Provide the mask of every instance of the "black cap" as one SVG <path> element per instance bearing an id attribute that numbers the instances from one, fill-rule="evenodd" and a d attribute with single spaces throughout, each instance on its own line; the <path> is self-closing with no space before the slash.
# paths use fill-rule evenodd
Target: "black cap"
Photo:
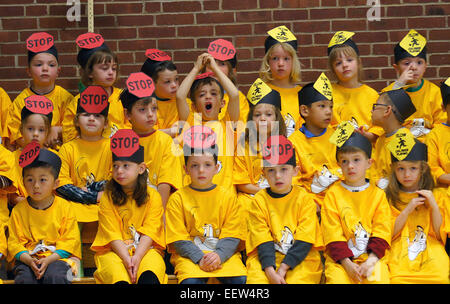
<path id="1" fill-rule="evenodd" d="M 403 161 L 428 161 L 428 156 L 427 145 L 423 143 L 416 139 L 414 139 L 415 143 L 414 145 L 406 157 L 401 160 Z M 400 160 L 395 157 L 393 153 L 391 151 L 391 161 L 393 162 L 397 162 Z"/>
<path id="2" fill-rule="evenodd" d="M 340 31 L 335 33 L 335 34 L 330 41 L 329 45 L 327 49 L 327 53 L 329 56 L 331 52 L 334 48 L 344 46 L 342 45 L 347 45 L 354 49 L 357 55 L 359 55 L 359 50 L 356 44 L 351 38 L 354 34 L 353 32 L 341 31 Z"/>
<path id="3" fill-rule="evenodd" d="M 336 154 L 343 148 L 347 146 L 354 147 L 358 148 L 362 150 L 367 154 L 368 158 L 372 157 L 371 156 L 372 150 L 372 145 L 368 138 L 357 132 L 353 132 L 349 138 L 341 145 L 341 147 L 337 146 Z"/>
<path id="4" fill-rule="evenodd" d="M 440 88 L 441 93 L 444 106 L 446 107 L 450 102 L 450 76 L 446 81 L 441 83 Z"/>
<path id="5" fill-rule="evenodd" d="M 23 149 L 19 157 L 19 164 L 23 169 L 37 162 L 41 162 L 46 163 L 52 166 L 55 170 L 58 176 L 60 171 L 61 165 L 61 160 L 59 156 L 53 152 L 44 148 L 40 147 L 39 143 L 35 142 L 31 142 Z"/>
<path id="6" fill-rule="evenodd" d="M 258 104 L 263 103 L 270 104 L 281 110 L 281 97 L 279 92 L 269 87 L 265 82 L 259 78 L 254 81 L 247 94 L 247 99 L 254 107 Z"/>
<path id="7" fill-rule="evenodd" d="M 264 44 L 265 48 L 265 53 L 267 53 L 270 48 L 274 45 L 278 44 L 279 43 L 286 43 L 292 46 L 295 51 L 297 51 L 298 43 L 296 38 L 288 28 L 284 26 L 279 26 L 267 32 L 269 35 L 266 39 Z"/>
<path id="8" fill-rule="evenodd" d="M 401 88 L 399 89 L 392 90 L 385 92 L 389 97 L 392 103 L 396 108 L 397 109 L 397 113 L 396 117 L 402 120 L 399 122 L 403 122 L 414 113 L 416 112 L 416 108 L 412 102 L 412 101 L 409 95 L 404 89 Z"/>

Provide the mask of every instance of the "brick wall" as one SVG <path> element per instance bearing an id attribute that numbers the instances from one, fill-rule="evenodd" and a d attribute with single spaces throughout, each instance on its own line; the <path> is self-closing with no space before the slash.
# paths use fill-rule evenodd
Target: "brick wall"
<path id="1" fill-rule="evenodd" d="M 231 39 L 238 51 L 238 80 L 241 90 L 246 93 L 249 86 L 256 78 L 264 52 L 263 45 L 267 30 L 279 25 L 285 25 L 292 30 L 299 40 L 298 52 L 302 65 L 302 82 L 306 83 L 314 80 L 326 67 L 326 46 L 336 30 L 356 31 L 355 40 L 359 45 L 368 84 L 379 90 L 395 79 L 396 75 L 391 65 L 393 60 L 392 47 L 413 27 L 428 39 L 428 67 L 425 77 L 437 83 L 450 75 L 450 0 L 379 0 L 381 7 L 380 13 L 381 21 L 367 21 L 367 12 L 370 8 L 365 0 L 177 0 L 169 1 L 95 0 L 95 32 L 102 34 L 110 47 L 118 53 L 120 63 L 121 87 L 129 73 L 137 71 L 145 59 L 144 51 L 148 48 L 158 48 L 169 53 L 176 64 L 180 74 L 185 75 L 190 69 L 196 57 L 207 48 L 209 42 L 214 38 Z M 66 0 L 1 0 L 0 5 L 0 85 L 14 98 L 28 83 L 25 41 L 30 34 L 37 31 L 47 31 L 55 37 L 62 69 L 58 83 L 75 94 L 79 77 L 76 61 L 77 48 L 75 42 L 77 36 L 87 31 L 86 0 L 81 1 L 81 22 L 69 22 L 66 18 L 67 9 Z"/>

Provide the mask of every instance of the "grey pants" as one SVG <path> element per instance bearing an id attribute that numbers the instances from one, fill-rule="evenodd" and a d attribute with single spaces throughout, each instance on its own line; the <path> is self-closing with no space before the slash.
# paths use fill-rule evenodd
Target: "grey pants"
<path id="1" fill-rule="evenodd" d="M 13 270 L 14 272 L 14 278 L 15 284 L 70 284 L 72 279 L 72 274 L 70 265 L 63 261 L 59 260 L 48 265 L 48 266 L 42 278 L 37 280 L 35 275 L 31 268 L 27 265 L 19 261 L 16 261 L 16 265 Z"/>

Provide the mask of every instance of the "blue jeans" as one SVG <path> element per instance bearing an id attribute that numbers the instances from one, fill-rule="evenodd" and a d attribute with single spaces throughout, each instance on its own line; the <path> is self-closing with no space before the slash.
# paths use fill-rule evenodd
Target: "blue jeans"
<path id="1" fill-rule="evenodd" d="M 234 277 L 218 277 L 217 279 L 223 284 L 246 284 L 246 276 L 238 276 Z M 184 280 L 179 284 L 206 284 L 209 278 L 188 278 Z"/>

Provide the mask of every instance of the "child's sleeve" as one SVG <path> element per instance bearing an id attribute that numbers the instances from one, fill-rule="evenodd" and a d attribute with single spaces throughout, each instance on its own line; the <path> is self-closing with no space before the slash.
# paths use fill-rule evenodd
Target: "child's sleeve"
<path id="1" fill-rule="evenodd" d="M 0 87 L 0 108 L 1 112 L 0 119 L 1 130 L 2 130 L 0 134 L 3 134 L 3 129 L 4 131 L 7 127 L 6 123 L 8 112 L 12 102 L 9 96 L 4 89 Z"/>
<path id="2" fill-rule="evenodd" d="M 430 133 L 426 137 L 425 142 L 427 146 L 428 154 L 428 163 L 430 167 L 432 175 L 436 183 L 438 178 L 442 175 L 447 174 L 441 166 L 439 159 L 439 135 L 438 133 L 439 127 L 432 129 Z M 450 139 L 446 139 L 442 138 L 441 141 L 444 140 L 450 140 Z"/>
<path id="3" fill-rule="evenodd" d="M 12 211 L 8 224 L 8 236 L 7 241 L 8 261 L 11 262 L 14 258 L 17 253 L 25 251 L 28 251 L 25 246 L 28 242 L 24 232 L 25 224 L 22 219 L 22 215 L 19 213 L 20 207 L 18 204 Z"/>
<path id="4" fill-rule="evenodd" d="M 161 198 L 158 192 L 154 189 L 150 187 L 146 187 L 149 194 L 149 200 L 148 200 L 145 212 L 145 218 L 143 223 L 141 227 L 136 227 L 136 230 L 140 233 L 146 235 L 152 239 L 152 246 L 158 245 L 159 247 L 164 249 L 166 246 L 165 239 L 164 222 L 163 217 L 164 209 Z"/>
<path id="5" fill-rule="evenodd" d="M 74 256 L 81 259 L 81 245 L 80 232 L 78 227 L 78 223 L 74 212 L 71 205 L 63 202 L 65 210 L 64 216 L 60 219 L 61 223 L 61 228 L 59 231 L 59 237 L 56 242 L 55 246 L 57 250 L 62 250 L 70 253 Z"/>
<path id="6" fill-rule="evenodd" d="M 25 94 L 21 92 L 14 100 L 9 107 L 9 108 L 5 124 L 6 124 L 5 129 L 3 132 L 3 137 L 7 137 L 10 139 L 10 143 L 14 143 L 17 139 L 21 138 L 20 130 L 21 118 L 21 113 L 24 103 Z"/>
<path id="7" fill-rule="evenodd" d="M 259 246 L 264 243 L 269 242 L 273 243 L 274 239 L 271 233 L 270 228 L 268 222 L 268 212 L 261 207 L 263 205 L 259 201 L 263 199 L 261 195 L 257 194 L 250 202 L 250 206 L 248 209 L 248 233 L 246 241 L 246 248 L 247 254 L 252 253 Z"/>
<path id="8" fill-rule="evenodd" d="M 166 206 L 166 243 L 168 246 L 169 252 L 174 252 L 173 247 L 172 249 L 171 244 L 177 241 L 191 241 L 191 238 L 187 230 L 183 212 L 184 209 L 182 204 L 183 196 L 178 192 L 174 192 L 170 197 Z"/>
<path id="9" fill-rule="evenodd" d="M 159 173 L 158 180 L 158 184 L 166 183 L 172 186 L 176 190 L 182 188 L 182 170 L 181 163 L 179 157 L 175 156 L 172 150 L 172 146 L 173 142 L 169 135 L 164 133 L 164 138 L 168 138 L 164 142 L 164 150 L 159 152 L 163 154 L 161 166 Z"/>
<path id="10" fill-rule="evenodd" d="M 62 131 L 63 143 L 66 143 L 73 139 L 77 137 L 77 132 L 74 125 L 74 119 L 76 115 L 77 106 L 79 97 L 79 95 L 77 95 L 69 102 L 68 102 L 66 107 L 64 110 L 64 112 L 62 120 Z"/>

